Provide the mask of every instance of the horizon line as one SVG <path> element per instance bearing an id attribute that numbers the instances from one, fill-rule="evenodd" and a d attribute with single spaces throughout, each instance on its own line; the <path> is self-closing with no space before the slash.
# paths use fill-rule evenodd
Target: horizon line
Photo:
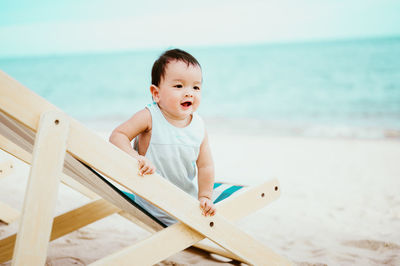
<path id="1" fill-rule="evenodd" d="M 297 45 L 320 44 L 325 43 L 327 44 L 351 42 L 358 42 L 378 40 L 393 40 L 400 39 L 400 34 L 394 35 L 381 35 L 369 36 L 349 37 L 327 38 L 318 38 L 298 40 L 265 41 L 249 43 L 244 42 L 240 43 L 211 44 L 209 45 L 180 45 L 186 49 L 190 49 L 197 50 L 215 48 L 227 48 L 263 46 L 271 46 L 286 45 L 284 46 Z M 60 57 L 97 55 L 118 54 L 141 52 L 148 52 L 165 49 L 165 46 L 155 46 L 150 48 L 140 47 L 128 49 L 118 50 L 109 49 L 93 51 L 89 50 L 64 52 L 42 53 L 31 53 L 0 56 L 0 60 L 15 59 L 32 58 Z M 167 47 L 175 47 L 173 44 Z"/>

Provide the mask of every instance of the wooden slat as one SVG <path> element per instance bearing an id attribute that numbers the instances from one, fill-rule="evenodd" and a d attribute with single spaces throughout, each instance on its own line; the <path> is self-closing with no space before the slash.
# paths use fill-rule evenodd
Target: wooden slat
<path id="1" fill-rule="evenodd" d="M 58 113 L 51 112 L 43 114 L 39 127 L 38 133 L 33 152 L 33 159 L 28 186 L 25 197 L 21 220 L 18 233 L 14 252 L 12 265 L 43 265 L 46 260 L 48 243 L 50 236 L 58 190 L 59 179 L 62 169 L 66 148 L 66 142 L 68 134 L 69 125 L 68 120 Z"/>
<path id="2" fill-rule="evenodd" d="M 8 138 L 4 136 L 4 126 L 1 122 L 1 118 L 5 115 L 1 112 L 0 113 L 0 149 L 1 149 L 6 152 L 18 159 L 28 164 L 31 164 L 32 157 L 31 152 L 32 152 L 32 148 L 30 148 L 30 152 L 22 148 L 18 145 L 17 145 Z M 12 130 L 7 128 L 7 132 L 8 131 Z M 33 143 L 31 146 L 33 147 Z M 14 136 L 18 137 L 17 135 Z"/>
<path id="3" fill-rule="evenodd" d="M 92 200 L 101 198 L 100 196 L 88 188 L 67 175 L 62 173 L 61 176 L 61 182 L 65 185 L 84 195 Z"/>
<path id="4" fill-rule="evenodd" d="M 65 235 L 76 230 L 96 221 L 103 218 L 120 211 L 121 210 L 103 199 L 98 199 L 79 208 L 73 210 L 67 213 L 61 215 L 55 218 L 51 235 L 51 241 Z"/>
<path id="5" fill-rule="evenodd" d="M 28 128 L 22 124 L 17 122 L 13 119 L 9 117 L 3 111 L 2 113 L 0 107 L 0 131 L 3 138 L 11 141 L 18 144 L 19 148 L 15 151 L 19 153 L 21 149 L 31 154 L 33 150 L 33 146 L 35 138 L 35 134 L 36 134 L 33 130 Z M 9 143 L 5 143 L 6 146 Z M 9 149 L 13 147 L 8 147 Z"/>
<path id="6" fill-rule="evenodd" d="M 117 212 L 121 210 L 103 199 L 99 199 L 68 212 L 58 216 L 54 218 L 50 240 L 54 240 L 65 235 L 103 218 L 104 218 Z M 0 264 L 10 260 L 12 257 L 15 242 L 16 238 L 16 233 L 4 239 L 0 240 Z"/>

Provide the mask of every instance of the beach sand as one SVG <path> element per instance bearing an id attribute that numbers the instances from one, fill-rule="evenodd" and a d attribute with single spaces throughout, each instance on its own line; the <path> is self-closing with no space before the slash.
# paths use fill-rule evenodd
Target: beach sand
<path id="1" fill-rule="evenodd" d="M 313 138 L 296 136 L 270 136 L 262 134 L 232 131 L 228 133 L 217 128 L 209 129 L 210 140 L 216 167 L 216 176 L 218 180 L 248 185 L 256 185 L 273 178 L 278 178 L 281 184 L 281 197 L 261 210 L 241 220 L 237 224 L 240 228 L 297 265 L 400 265 L 400 141 L 391 139 Z M 86 265 L 149 236 L 149 234 L 118 215 L 113 215 L 51 242 L 49 246 L 47 265 Z M 11 158 L 15 167 L 14 173 L 0 180 L 0 200 L 17 209 L 21 209 L 29 170 L 28 166 L 7 154 L 0 151 L 0 162 Z M 193 249 L 181 252 L 156 265 L 228 265 L 232 264 Z M 61 184 L 55 214 L 60 214 L 88 202 L 88 198 Z M 18 229 L 18 222 L 10 225 L 0 224 L 0 239 L 12 234 Z M 98 133 L 104 137 L 110 132 L 104 131 Z"/>

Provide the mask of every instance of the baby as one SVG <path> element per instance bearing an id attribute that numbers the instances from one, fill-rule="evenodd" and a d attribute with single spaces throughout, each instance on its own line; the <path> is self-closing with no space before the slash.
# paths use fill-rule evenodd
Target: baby
<path id="1" fill-rule="evenodd" d="M 203 121 L 196 112 L 201 102 L 202 76 L 202 71 L 199 63 L 191 54 L 179 49 L 172 49 L 164 52 L 153 65 L 152 72 L 152 83 L 150 90 L 154 102 L 149 104 L 115 129 L 110 136 L 110 142 L 134 157 L 139 161 L 139 175 L 149 175 L 156 172 L 189 194 L 198 198 L 204 216 L 214 216 L 216 209 L 212 200 L 212 196 L 214 181 L 214 166 L 209 145 L 207 133 Z M 168 226 L 177 221 L 161 210 L 155 207 L 136 195 L 136 202 Z M 135 137 L 134 147 L 132 150 L 131 142 Z"/>

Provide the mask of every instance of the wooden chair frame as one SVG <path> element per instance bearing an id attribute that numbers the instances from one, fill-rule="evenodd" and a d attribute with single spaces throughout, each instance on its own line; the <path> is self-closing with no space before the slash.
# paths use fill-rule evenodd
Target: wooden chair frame
<path id="1" fill-rule="evenodd" d="M 52 235 L 57 218 L 53 222 L 53 218 L 58 185 L 62 172 L 70 176 L 116 206 L 112 211 L 117 212 L 120 207 L 130 216 L 140 216 L 139 221 L 149 226 L 150 222 L 143 222 L 146 218 L 123 204 L 121 199 L 103 193 L 104 186 L 90 178 L 89 170 L 82 165 L 83 162 L 125 189 L 140 196 L 175 217 L 179 222 L 165 229 L 153 228 L 157 232 L 148 238 L 128 248 L 97 261 L 92 265 L 128 265 L 133 262 L 140 265 L 152 265 L 206 238 L 216 243 L 248 264 L 257 265 L 291 265 L 288 260 L 280 256 L 238 228 L 232 222 L 266 205 L 279 196 L 280 190 L 276 179 L 227 199 L 219 203 L 217 215 L 210 217 L 204 217 L 199 209 L 198 201 L 155 173 L 145 178 L 138 176 L 138 164 L 135 159 L 90 131 L 74 119 L 70 118 L 57 108 L 4 73 L 0 71 L 0 110 L 11 124 L 7 127 L 13 133 L 3 137 L 13 140 L 21 148 L 29 152 L 30 147 L 24 147 L 22 139 L 31 139 L 36 132 L 36 138 L 33 144 L 32 166 L 19 229 L 16 239 L 12 265 L 22 265 L 28 262 L 34 265 L 43 265 L 46 259 L 48 242 Z M 42 187 L 44 181 L 47 185 Z"/>

